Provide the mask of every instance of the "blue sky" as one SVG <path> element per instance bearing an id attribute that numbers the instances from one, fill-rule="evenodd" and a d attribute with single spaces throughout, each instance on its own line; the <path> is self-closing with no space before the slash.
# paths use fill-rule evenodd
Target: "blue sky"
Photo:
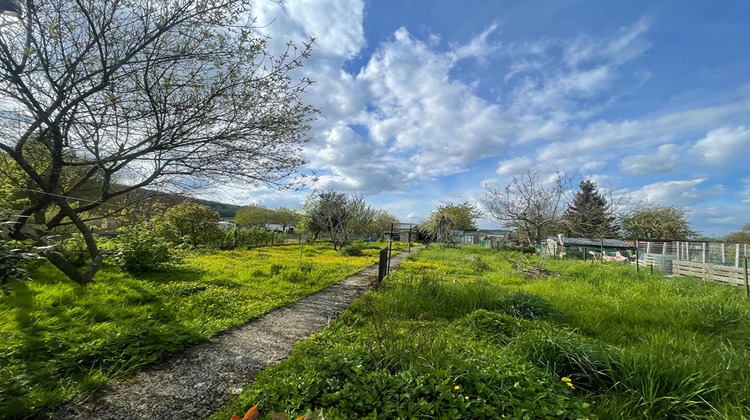
<path id="1" fill-rule="evenodd" d="M 316 172 L 321 178 L 313 188 L 358 191 L 368 195 L 368 202 L 413 223 L 424 219 L 437 205 L 447 202 L 480 202 L 484 181 L 501 185 L 531 168 L 548 177 L 557 169 L 593 178 L 601 188 L 631 196 L 633 203 L 646 199 L 660 205 L 679 205 L 689 208 L 692 225 L 706 235 L 722 235 L 750 222 L 750 36 L 750 2 L 625 1 L 423 1 L 287 0 L 283 3 L 258 2 L 255 14 L 276 49 L 289 40 L 299 43 L 314 35 L 314 53 L 302 71 L 316 82 L 304 99 L 321 110 L 303 154 L 309 162 L 303 170 Z M 213 197 L 238 204 L 257 203 L 271 207 L 300 205 L 311 190 L 278 192 L 262 188 L 253 190 L 226 190 Z M 479 224 L 484 227 L 498 226 L 489 219 Z"/>

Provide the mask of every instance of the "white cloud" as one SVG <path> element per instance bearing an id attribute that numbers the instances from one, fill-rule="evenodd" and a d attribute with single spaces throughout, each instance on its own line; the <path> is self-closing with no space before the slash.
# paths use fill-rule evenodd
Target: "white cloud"
<path id="1" fill-rule="evenodd" d="M 627 191 L 636 203 L 645 199 L 658 205 L 667 206 L 671 205 L 690 206 L 703 202 L 708 197 L 720 195 L 724 194 L 724 187 L 721 185 L 715 185 L 702 190 L 696 188 L 708 180 L 705 178 L 698 178 L 700 179 L 673 181 L 666 181 L 649 184 L 642 187 L 636 190 Z"/>
<path id="2" fill-rule="evenodd" d="M 495 22 L 479 35 L 471 39 L 471 40 L 468 44 L 454 46 L 453 57 L 455 61 L 467 58 L 476 58 L 481 60 L 485 57 L 497 51 L 501 46 L 501 42 L 490 42 L 487 40 L 488 36 L 497 30 L 498 26 Z"/>
<path id="3" fill-rule="evenodd" d="M 321 55 L 339 57 L 346 59 L 353 57 L 366 44 L 362 25 L 364 13 L 364 2 L 360 0 L 297 0 L 287 2 L 265 1 L 261 2 L 253 9 L 253 13 L 257 18 L 258 32 L 272 35 L 272 45 L 278 51 L 290 40 L 297 42 L 306 41 L 310 36 L 315 38 L 314 50 L 317 56 Z"/>
<path id="4" fill-rule="evenodd" d="M 744 188 L 741 192 L 739 196 L 743 198 L 742 202 L 745 203 L 750 203 L 750 177 L 743 179 Z"/>
<path id="5" fill-rule="evenodd" d="M 635 176 L 639 176 L 669 172 L 679 167 L 683 162 L 680 157 L 680 153 L 682 148 L 674 144 L 663 144 L 651 153 L 623 157 L 620 167 L 625 174 Z"/>
<path id="6" fill-rule="evenodd" d="M 710 166 L 720 166 L 739 158 L 746 159 L 750 150 L 750 130 L 743 126 L 733 127 L 735 128 L 724 127 L 708 132 L 705 137 L 695 143 L 691 151 L 695 155 L 699 156 L 703 163 Z"/>
<path id="7" fill-rule="evenodd" d="M 497 173 L 503 175 L 515 175 L 519 174 L 524 173 L 528 170 L 533 168 L 533 164 L 532 160 L 525 156 L 499 162 L 498 165 Z"/>

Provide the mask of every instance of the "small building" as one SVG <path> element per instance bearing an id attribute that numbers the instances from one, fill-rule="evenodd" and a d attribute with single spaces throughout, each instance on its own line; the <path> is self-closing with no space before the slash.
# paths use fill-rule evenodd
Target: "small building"
<path id="1" fill-rule="evenodd" d="M 233 221 L 229 220 L 222 220 L 218 222 L 218 224 L 219 228 L 225 230 L 230 230 L 236 227 L 237 226 Z"/>
<path id="2" fill-rule="evenodd" d="M 480 244 L 480 240 L 481 236 L 480 232 L 475 230 L 452 230 L 453 240 L 454 244 Z"/>

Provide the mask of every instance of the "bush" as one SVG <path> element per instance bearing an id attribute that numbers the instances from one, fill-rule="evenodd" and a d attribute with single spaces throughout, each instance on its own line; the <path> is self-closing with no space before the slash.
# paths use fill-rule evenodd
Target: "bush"
<path id="1" fill-rule="evenodd" d="M 359 247 L 354 245 L 347 245 L 339 249 L 339 254 L 343 256 L 351 257 L 356 256 L 363 256 L 363 252 L 362 248 Z"/>
<path id="2" fill-rule="evenodd" d="M 81 267 L 85 266 L 90 258 L 86 243 L 82 235 L 78 233 L 74 233 L 72 237 L 62 240 L 55 250 L 62 255 L 67 260 L 76 266 Z"/>
<path id="3" fill-rule="evenodd" d="M 6 286 L 10 281 L 16 281 L 27 280 L 29 273 L 34 267 L 35 263 L 39 263 L 44 259 L 39 255 L 30 251 L 29 246 L 0 239 L 0 289 L 6 294 L 10 293 Z"/>
<path id="4" fill-rule="evenodd" d="M 129 226 L 125 226 L 118 229 L 118 236 L 114 241 L 114 260 L 123 270 L 134 273 L 157 271 L 167 267 L 176 260 L 176 256 L 172 251 L 168 242 L 154 233 L 149 222 L 140 222 Z"/>

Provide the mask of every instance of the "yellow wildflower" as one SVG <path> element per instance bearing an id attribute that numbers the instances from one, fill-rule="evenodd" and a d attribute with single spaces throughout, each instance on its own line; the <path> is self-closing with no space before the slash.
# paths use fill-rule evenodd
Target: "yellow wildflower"
<path id="1" fill-rule="evenodd" d="M 466 399 L 464 400 L 469 400 L 469 397 L 467 396 L 463 397 Z"/>
<path id="2" fill-rule="evenodd" d="M 459 390 L 460 388 L 460 386 L 456 385 L 454 388 L 454 390 Z"/>

